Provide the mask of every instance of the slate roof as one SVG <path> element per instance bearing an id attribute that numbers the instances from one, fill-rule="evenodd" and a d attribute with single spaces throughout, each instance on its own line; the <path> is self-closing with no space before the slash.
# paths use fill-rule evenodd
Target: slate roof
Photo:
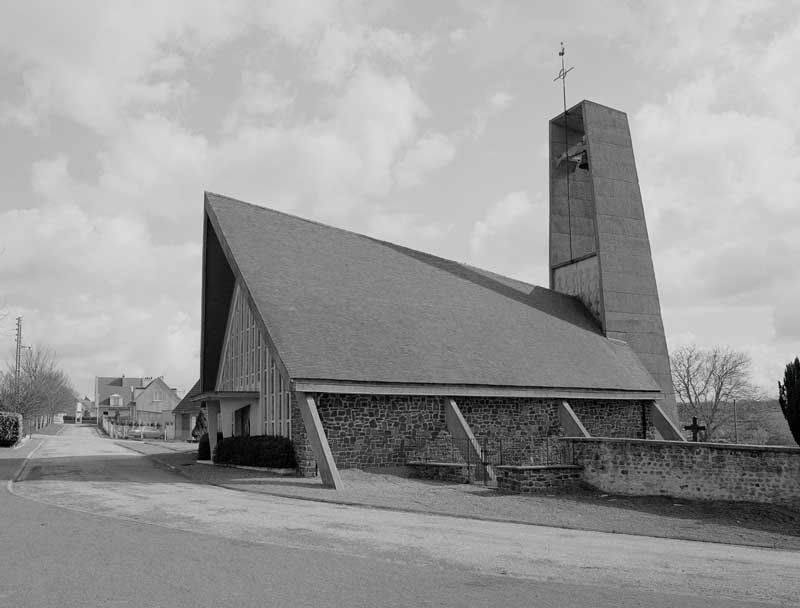
<path id="1" fill-rule="evenodd" d="M 185 395 L 172 411 L 173 414 L 190 413 L 197 413 L 201 408 L 200 403 L 194 403 L 190 400 L 201 392 L 201 383 L 199 379 Z"/>
<path id="2" fill-rule="evenodd" d="M 577 389 L 584 390 L 659 391 L 658 386 L 626 343 L 605 339 L 594 319 L 578 299 L 408 248 L 211 193 L 206 193 L 206 209 L 212 226 L 249 290 L 291 379 L 295 380 Z"/>

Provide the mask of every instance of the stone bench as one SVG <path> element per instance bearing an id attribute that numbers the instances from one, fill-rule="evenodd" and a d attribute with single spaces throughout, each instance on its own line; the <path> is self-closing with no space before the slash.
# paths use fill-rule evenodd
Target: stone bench
<path id="1" fill-rule="evenodd" d="M 531 493 L 558 492 L 575 489 L 581 486 L 582 471 L 583 467 L 576 465 L 501 465 L 494 467 L 495 471 L 498 491 L 517 494 Z"/>
<path id="2" fill-rule="evenodd" d="M 459 483 L 469 483 L 474 477 L 475 464 L 443 462 L 419 461 L 412 461 L 405 463 L 411 478 L 436 480 Z"/>

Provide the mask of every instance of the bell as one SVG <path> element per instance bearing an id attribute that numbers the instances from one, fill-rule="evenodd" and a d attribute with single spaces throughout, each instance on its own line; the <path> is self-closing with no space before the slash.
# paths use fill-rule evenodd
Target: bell
<path id="1" fill-rule="evenodd" d="M 581 154 L 580 163 L 579 161 L 578 168 L 580 169 L 587 170 L 589 169 L 588 156 L 587 152 L 585 149 Z"/>

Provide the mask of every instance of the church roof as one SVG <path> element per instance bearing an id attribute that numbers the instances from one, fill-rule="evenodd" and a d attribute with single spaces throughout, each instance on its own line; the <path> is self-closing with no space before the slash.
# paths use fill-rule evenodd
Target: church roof
<path id="1" fill-rule="evenodd" d="M 595 320 L 576 298 L 422 252 L 211 193 L 206 193 L 206 213 L 232 271 L 243 281 L 292 381 L 543 388 L 580 390 L 659 391 L 658 386 L 626 343 L 605 338 Z M 213 277 L 205 277 L 207 288 L 213 290 Z"/>

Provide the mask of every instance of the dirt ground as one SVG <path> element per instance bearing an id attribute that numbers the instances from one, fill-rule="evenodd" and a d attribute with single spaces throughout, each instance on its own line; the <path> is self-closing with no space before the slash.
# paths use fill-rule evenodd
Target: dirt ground
<path id="1" fill-rule="evenodd" d="M 800 550 L 800 509 L 754 503 L 719 501 L 692 501 L 667 497 L 634 497 L 605 494 L 588 489 L 559 495 L 504 495 L 480 485 L 456 484 L 410 479 L 383 471 L 342 470 L 344 489 L 336 491 L 324 488 L 318 478 L 274 477 L 259 471 L 196 463 L 196 447 L 190 444 L 125 442 L 127 446 L 147 454 L 191 480 L 250 492 L 295 498 L 415 512 L 451 515 L 490 521 L 504 521 L 566 528 L 795 550 Z"/>

